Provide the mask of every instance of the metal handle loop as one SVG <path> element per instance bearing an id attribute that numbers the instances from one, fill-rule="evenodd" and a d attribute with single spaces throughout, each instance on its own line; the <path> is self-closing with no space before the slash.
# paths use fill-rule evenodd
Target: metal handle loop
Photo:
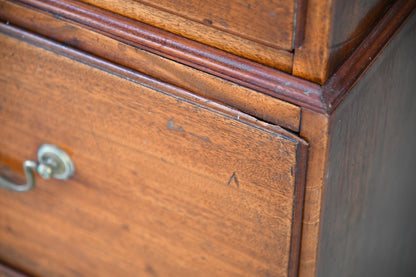
<path id="1" fill-rule="evenodd" d="M 23 186 L 10 181 L 0 176 L 0 188 L 6 189 L 19 192 L 25 192 L 31 190 L 35 185 L 34 170 L 45 179 L 50 179 L 51 177 L 64 180 L 70 178 L 74 173 L 75 169 L 73 163 L 68 154 L 56 146 L 49 144 L 44 144 L 39 148 L 38 155 L 39 162 L 27 160 L 22 164 L 27 181 Z"/>

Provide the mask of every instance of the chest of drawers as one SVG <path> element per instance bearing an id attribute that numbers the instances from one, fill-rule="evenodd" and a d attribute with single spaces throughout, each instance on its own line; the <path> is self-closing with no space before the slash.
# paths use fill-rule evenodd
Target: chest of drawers
<path id="1" fill-rule="evenodd" d="M 412 216 L 416 159 L 414 142 L 416 113 L 415 79 L 416 59 L 412 53 L 416 47 L 415 1 L 352 1 L 348 4 L 341 1 L 226 1 L 222 3 L 189 1 L 138 1 L 0 0 L 0 7 L 0 82 L 0 171 L 3 178 L 24 184 L 22 161 L 36 158 L 36 150 L 44 143 L 54 144 L 66 151 L 74 163 L 76 173 L 66 181 L 35 177 L 35 188 L 25 193 L 3 190 L 0 194 L 0 262 L 30 276 L 400 276 L 411 276 L 416 270 L 413 263 L 416 225 Z M 12 268 L 0 271 L 11 277 Z"/>

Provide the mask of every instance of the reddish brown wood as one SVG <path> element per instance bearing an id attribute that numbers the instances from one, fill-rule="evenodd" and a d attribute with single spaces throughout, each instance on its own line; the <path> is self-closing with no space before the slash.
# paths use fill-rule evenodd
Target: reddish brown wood
<path id="1" fill-rule="evenodd" d="M 302 111 L 302 123 L 300 132 L 300 136 L 309 142 L 309 146 L 306 177 L 304 204 L 304 211 L 302 223 L 302 235 L 300 251 L 299 270 L 298 276 L 303 277 L 314 277 L 316 272 L 317 260 L 317 252 L 319 241 L 319 236 L 323 187 L 325 175 L 325 169 L 327 156 L 328 138 L 328 126 L 329 116 L 306 109 Z"/>
<path id="2" fill-rule="evenodd" d="M 307 0 L 296 0 L 295 20 L 294 41 L 292 48 L 293 49 L 299 48 L 302 44 L 304 39 L 305 34 L 305 30 L 307 6 Z"/>
<path id="3" fill-rule="evenodd" d="M 64 1 L 53 1 L 23 0 L 16 3 L 25 3 L 33 9 L 59 15 L 60 20 L 73 22 L 81 26 L 125 42 L 127 44 L 139 47 L 218 76 L 275 97 L 316 110 L 325 110 L 320 97 L 319 86 L 270 68 L 226 53 L 176 36 L 137 22 L 116 16 L 100 9 L 87 7 L 83 3 Z M 3 20 L 20 23 L 22 19 L 10 17 L 6 14 L 2 14 Z M 94 44 L 95 49 L 89 48 L 91 53 L 99 52 L 100 44 Z M 36 31 L 37 22 L 31 22 L 32 28 Z M 108 32 L 103 29 L 107 28 Z"/>
<path id="4" fill-rule="evenodd" d="M 379 20 L 390 5 L 392 0 L 374 0 L 328 1 L 310 0 L 308 3 L 306 18 L 307 21 L 304 44 L 298 45 L 294 52 L 293 75 L 307 79 L 320 84 L 324 84 L 328 78 L 333 74 L 351 52 L 373 27 L 374 23 Z"/>
<path id="5" fill-rule="evenodd" d="M 174 1 L 163 0 L 155 2 L 143 0 L 139 1 L 103 0 L 82 0 L 82 1 L 123 15 L 154 26 L 188 37 L 194 38 L 198 41 L 208 41 L 209 45 L 216 46 L 212 42 L 213 38 L 205 33 L 205 29 L 215 29 L 221 31 L 221 39 L 227 41 L 230 34 L 276 48 L 284 49 L 288 51 L 292 49 L 293 30 L 294 26 L 295 0 L 270 0 L 266 1 L 242 0 L 228 0 L 219 2 L 211 0 L 201 1 L 190 1 L 180 0 Z"/>
<path id="6" fill-rule="evenodd" d="M 22 0 L 25 4 L 57 14 L 66 20 L 72 20 L 104 33 L 129 43 L 135 43 L 149 50 L 166 56 L 210 72 L 216 74 L 220 73 L 222 77 L 232 75 L 232 79 L 245 82 L 250 75 L 263 75 L 259 72 L 253 73 L 255 68 L 246 71 L 249 76 L 236 76 L 235 72 L 244 68 L 249 69 L 253 64 L 245 64 L 244 60 L 233 60 L 232 56 L 224 56 L 210 48 L 205 48 L 198 44 L 172 36 L 146 25 L 122 17 L 118 17 L 111 13 L 75 2 L 64 2 L 52 0 L 48 1 Z M 389 3 L 389 1 L 375 2 L 361 9 L 363 2 L 357 1 L 350 7 L 354 7 L 353 11 L 362 11 L 355 14 L 353 26 L 366 25 L 360 32 L 345 23 L 340 18 L 341 24 L 333 18 L 324 15 L 331 14 L 332 6 L 325 2 L 314 3 L 309 1 L 309 14 L 302 16 L 305 5 L 304 1 L 299 1 L 298 6 L 296 31 L 301 40 L 305 17 L 309 18 L 306 32 L 307 36 L 305 45 L 299 41 L 294 43 L 303 45 L 296 50 L 295 69 L 298 60 L 312 70 L 320 70 L 324 74 L 317 79 L 325 81 L 329 73 L 339 64 L 362 37 L 366 34 L 363 30 L 368 30 L 372 24 Z M 337 45 L 329 46 L 333 44 L 323 42 L 328 40 L 330 36 L 330 30 L 338 34 L 340 29 L 353 38 L 345 38 L 348 42 L 339 47 L 338 38 L 334 38 Z M 260 91 L 268 88 L 269 92 L 273 89 L 268 85 L 261 84 L 261 80 L 252 80 L 249 85 L 261 86 Z M 335 2 L 334 14 L 343 9 L 341 4 Z M 414 2 L 413 1 L 398 1 L 398 6 Z M 339 56 L 336 63 L 328 62 L 333 56 Z M 344 29 L 340 28 L 332 30 L 331 24 L 338 26 L 345 26 Z M 324 17 L 328 20 L 325 26 L 320 17 Z M 260 79 L 274 79 L 266 76 L 261 76 Z M 366 19 L 358 23 L 358 19 L 363 17 Z M 363 16 L 369 12 L 372 16 Z M 160 35 L 167 38 L 160 40 Z M 195 52 L 191 49 L 200 49 Z M 99 18 L 93 16 L 99 14 Z M 204 64 L 207 62 L 216 64 Z M 306 75 L 302 77 L 308 78 Z M 298 74 L 294 75 L 303 76 Z"/>
<path id="7" fill-rule="evenodd" d="M 362 40 L 374 26 L 376 22 L 383 18 L 385 13 L 395 1 L 393 0 L 355 0 L 353 1 L 335 1 L 332 16 L 331 36 L 329 42 L 329 53 L 328 70 L 329 76 L 337 70 L 342 63 L 351 53 L 354 49 Z"/>
<path id="8" fill-rule="evenodd" d="M 313 0 L 307 0 L 307 10 L 306 14 L 307 22 L 305 28 L 305 36 L 302 45 L 299 47 L 294 49 L 294 57 L 293 61 L 292 74 L 299 77 L 310 80 L 319 84 L 324 83 L 327 77 L 328 67 L 327 61 L 329 57 L 328 46 L 327 40 L 328 41 L 330 34 L 330 25 L 331 3 L 330 1 Z"/>
<path id="9" fill-rule="evenodd" d="M 11 160 L 22 161 L 31 157 L 42 142 L 55 143 L 69 152 L 76 166 L 76 176 L 66 183 L 38 180 L 36 189 L 26 194 L 2 192 L 0 199 L 3 208 L 0 212 L 0 259 L 36 275 L 67 275 L 131 276 L 156 274 L 181 276 L 254 275 L 294 276 L 297 270 L 300 226 L 307 144 L 296 136 L 275 126 L 255 120 L 243 114 L 233 115 L 235 111 L 214 103 L 202 106 L 197 104 L 203 99 L 193 96 L 197 103 L 189 101 L 189 93 L 68 48 L 9 26 L 1 25 L 2 31 L 41 46 L 37 47 L 1 34 L 1 102 L 0 117 L 3 133 L 0 139 L 1 163 Z"/>
<path id="10" fill-rule="evenodd" d="M 415 145 L 416 129 L 416 57 L 414 53 L 416 46 L 416 12 L 406 23 L 379 55 L 332 114 L 329 127 L 328 156 L 321 217 L 317 266 L 317 276 L 414 276 L 416 272 L 415 258 L 416 254 L 416 218 L 414 214 L 416 189 L 416 149 Z"/>
<path id="11" fill-rule="evenodd" d="M 372 64 L 378 55 L 397 32 L 398 30 L 416 8 L 416 1 L 413 0 L 409 1 L 397 1 L 362 42 L 346 61 L 339 69 L 327 82 L 322 88 L 322 97 L 327 107 L 327 111 L 330 113 L 339 105 L 356 82 L 361 76 Z"/>
<path id="12" fill-rule="evenodd" d="M 94 8 L 86 8 L 80 9 L 80 3 L 66 2 L 61 3 L 52 1 L 42 2 L 34 0 L 25 0 L 25 2 L 43 9 L 51 13 L 60 14 L 62 20 L 73 22 L 81 26 L 91 28 L 95 31 L 106 32 L 101 30 L 102 26 L 111 26 L 111 32 L 117 32 L 120 37 L 125 36 L 130 37 L 125 40 L 127 44 L 139 46 L 147 45 L 147 49 L 183 63 L 193 66 L 242 85 L 315 111 L 322 112 L 331 112 L 333 106 L 337 104 L 359 76 L 372 63 L 364 57 L 370 52 L 369 56 L 374 57 L 383 47 L 389 38 L 400 25 L 406 17 L 415 7 L 415 1 L 397 1 L 389 11 L 370 33 L 359 47 L 359 51 L 352 55 L 322 88 L 314 84 L 239 58 L 196 43 L 186 41 L 173 35 L 167 35 L 146 25 L 135 28 L 138 23 L 124 19 Z M 98 44 L 85 48 L 85 42 L 73 41 L 67 42 L 93 53 L 102 53 Z M 23 16 L 15 17 L 2 14 L 2 19 L 28 25 Z M 95 18 L 94 13 L 108 17 L 107 19 Z M 57 32 L 50 37 L 62 38 Z M 30 23 L 36 31 L 37 23 Z M 230 104 L 231 100 L 224 100 L 225 103 Z M 135 34 L 144 35 L 141 37 Z"/>
<path id="13" fill-rule="evenodd" d="M 28 8 L 4 1 L 0 1 L 0 17 L 12 24 L 21 26 L 27 29 L 54 39 L 63 43 L 104 58 L 110 61 L 140 72 L 207 98 L 220 102 L 244 112 L 248 112 L 259 119 L 276 124 L 297 132 L 300 125 L 300 108 L 294 105 L 252 90 L 234 83 L 179 63 L 151 53 L 130 45 L 91 31 L 74 24 L 60 20 L 48 14 L 40 13 Z"/>
<path id="14" fill-rule="evenodd" d="M 239 69 L 239 63 L 245 60 L 234 56 L 227 53 L 181 37 L 146 24 L 121 16 L 115 14 L 74 0 L 49 0 L 45 1 L 35 0 L 21 0 L 17 1 L 63 17 L 64 19 L 80 23 L 109 36 L 125 42 L 131 43 L 160 54 L 188 63 L 208 68 L 213 66 L 228 67 Z M 271 57 L 283 63 L 276 68 L 290 73 L 292 54 L 280 51 L 282 54 L 276 53 Z M 210 65 L 204 64 L 204 60 L 208 61 Z M 252 62 L 253 66 L 256 63 Z"/>

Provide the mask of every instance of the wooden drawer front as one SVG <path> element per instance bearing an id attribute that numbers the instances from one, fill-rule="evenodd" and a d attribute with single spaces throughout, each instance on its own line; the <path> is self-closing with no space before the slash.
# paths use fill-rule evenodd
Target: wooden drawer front
<path id="1" fill-rule="evenodd" d="M 155 17 L 174 15 L 169 17 L 171 26 L 185 19 L 218 29 L 224 32 L 233 34 L 276 47 L 288 50 L 292 49 L 293 26 L 295 5 L 295 0 L 278 0 L 256 1 L 252 0 L 198 1 L 191 1 L 181 0 L 171 1 L 167 0 L 155 1 L 111 1 L 83 0 L 83 1 L 125 14 L 133 14 L 142 21 L 151 23 L 158 22 Z M 179 32 L 181 27 L 176 25 Z M 152 14 L 146 13 L 151 10 Z M 163 17 L 164 21 L 168 18 Z"/>
<path id="2" fill-rule="evenodd" d="M 112 0 L 83 0 L 81 1 L 113 12 L 176 34 L 211 46 L 282 70 L 287 72 L 291 71 L 295 30 L 294 22 L 296 5 L 295 0 L 270 0 L 264 1 L 244 0 L 208 1 L 192 1 L 182 0 L 172 1 L 164 0 L 160 1 Z"/>
<path id="3" fill-rule="evenodd" d="M 53 143 L 66 150 L 74 161 L 76 172 L 72 179 L 65 181 L 44 180 L 36 175 L 36 188 L 26 194 L 0 190 L 0 260 L 35 276 L 293 276 L 296 270 L 302 199 L 306 146 L 303 141 L 281 129 L 252 121 L 245 114 L 238 119 L 231 116 L 231 111 L 219 106 L 217 111 L 183 99 L 168 92 L 176 92 L 173 88 L 136 74 L 141 80 L 121 76 L 112 64 L 105 68 L 89 62 L 95 59 L 13 28 L 2 25 L 0 39 L 0 161 L 2 174 L 22 175 L 21 161 L 35 158 L 37 149 L 43 143 Z"/>

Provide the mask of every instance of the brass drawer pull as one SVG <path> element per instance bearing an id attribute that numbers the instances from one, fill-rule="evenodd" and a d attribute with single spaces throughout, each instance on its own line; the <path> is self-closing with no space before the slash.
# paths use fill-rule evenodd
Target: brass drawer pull
<path id="1" fill-rule="evenodd" d="M 38 151 L 38 162 L 32 160 L 28 160 L 23 163 L 23 167 L 27 181 L 26 184 L 22 185 L 16 184 L 0 176 L 0 188 L 21 192 L 25 192 L 31 190 L 35 185 L 35 179 L 33 171 L 35 171 L 45 179 L 55 178 L 64 180 L 70 178 L 74 173 L 75 169 L 72 160 L 66 152 L 54 145 L 48 144 L 43 144 Z"/>

